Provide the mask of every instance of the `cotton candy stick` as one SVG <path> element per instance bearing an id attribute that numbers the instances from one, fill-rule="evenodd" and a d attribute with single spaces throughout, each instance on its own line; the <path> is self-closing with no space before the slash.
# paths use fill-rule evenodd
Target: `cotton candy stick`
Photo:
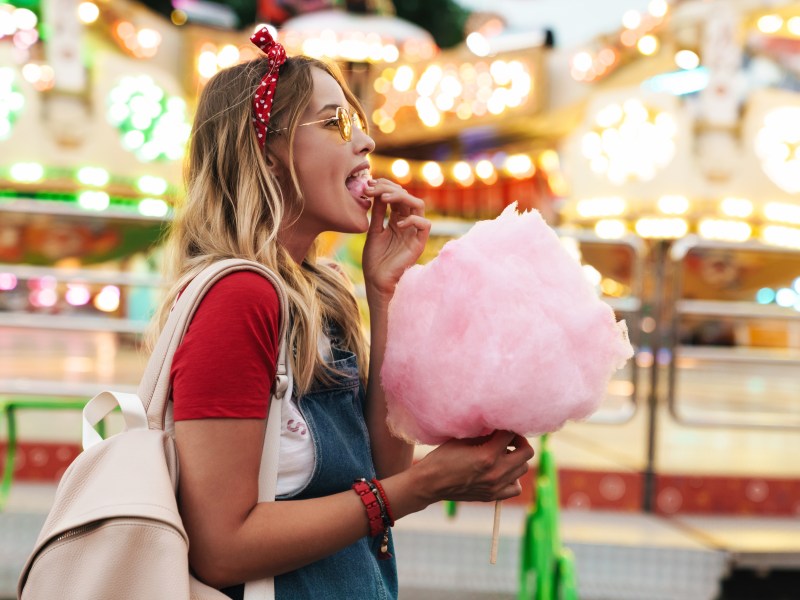
<path id="1" fill-rule="evenodd" d="M 490 555 L 490 564 L 496 564 L 498 550 L 499 536 L 499 529 L 501 513 L 502 501 L 498 499 L 495 503 L 494 512 L 493 530 L 492 537 Z"/>
<path id="2" fill-rule="evenodd" d="M 499 530 L 501 514 L 501 500 L 497 500 L 495 503 L 493 525 L 493 529 L 490 553 L 490 564 L 496 564 L 498 550 L 499 536 Z M 508 448 L 506 452 L 509 452 Z"/>

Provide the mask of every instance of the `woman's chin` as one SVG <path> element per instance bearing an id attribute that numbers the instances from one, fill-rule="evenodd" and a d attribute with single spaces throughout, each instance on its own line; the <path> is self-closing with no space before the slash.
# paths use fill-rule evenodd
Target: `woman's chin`
<path id="1" fill-rule="evenodd" d="M 357 230 L 352 232 L 353 233 L 357 233 L 362 234 L 367 232 L 369 228 L 370 223 L 368 218 L 365 216 L 363 220 L 358 226 Z"/>
<path id="2" fill-rule="evenodd" d="M 336 227 L 331 229 L 331 231 L 344 234 L 362 234 L 367 232 L 369 228 L 369 220 L 365 214 L 362 219 L 354 219 L 351 223 L 345 224 L 343 223 Z"/>

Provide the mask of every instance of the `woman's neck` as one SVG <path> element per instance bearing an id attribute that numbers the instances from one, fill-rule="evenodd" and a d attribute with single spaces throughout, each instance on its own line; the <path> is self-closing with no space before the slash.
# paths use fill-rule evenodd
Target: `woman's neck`
<path id="1" fill-rule="evenodd" d="M 317 236 L 311 233 L 303 232 L 291 227 L 286 227 L 281 229 L 278 235 L 278 242 L 282 245 L 293 260 L 299 265 L 303 263 L 309 252 Z"/>

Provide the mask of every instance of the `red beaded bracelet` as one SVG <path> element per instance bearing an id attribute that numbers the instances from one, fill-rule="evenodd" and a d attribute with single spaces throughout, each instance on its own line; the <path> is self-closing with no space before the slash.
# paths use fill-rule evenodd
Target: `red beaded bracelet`
<path id="1" fill-rule="evenodd" d="M 374 537 L 380 534 L 384 531 L 384 526 L 381 509 L 378 500 L 366 480 L 356 480 L 351 488 L 359 495 L 366 509 L 369 522 L 370 536 Z"/>
<path id="2" fill-rule="evenodd" d="M 395 522 L 394 518 L 392 514 L 391 509 L 388 498 L 382 485 L 378 479 L 372 479 L 372 482 L 378 490 L 379 494 L 384 506 L 386 515 L 388 519 L 388 526 L 394 526 Z"/>

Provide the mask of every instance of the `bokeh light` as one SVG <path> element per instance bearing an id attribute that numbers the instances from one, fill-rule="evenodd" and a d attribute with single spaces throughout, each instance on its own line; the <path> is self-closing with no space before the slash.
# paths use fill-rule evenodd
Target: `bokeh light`
<path id="1" fill-rule="evenodd" d="M 93 23 L 98 19 L 100 12 L 98 6 L 93 2 L 86 1 L 80 3 L 78 6 L 78 16 L 81 22 L 88 25 Z"/>
<path id="2" fill-rule="evenodd" d="M 127 76 L 110 92 L 107 116 L 110 123 L 118 128 L 122 135 L 123 146 L 134 152 L 139 159 L 146 162 L 161 160 L 177 160 L 183 156 L 191 128 L 186 117 L 186 103 L 182 98 L 170 97 L 147 75 L 137 77 Z"/>
<path id="3" fill-rule="evenodd" d="M 25 102 L 24 97 L 19 91 L 15 83 L 15 78 L 14 71 L 8 67 L 2 67 L 0 70 L 0 140 L 4 140 L 10 137 L 13 125 L 24 106 Z"/>
<path id="4" fill-rule="evenodd" d="M 105 312 L 114 312 L 119 308 L 120 302 L 120 291 L 118 287 L 111 285 L 109 285 L 102 288 L 102 290 L 94 297 L 94 306 L 99 310 Z"/>
<path id="5" fill-rule="evenodd" d="M 599 175 L 605 175 L 612 183 L 620 185 L 630 180 L 648 181 L 654 178 L 658 171 L 670 163 L 676 152 L 675 138 L 677 134 L 676 120 L 670 112 L 656 110 L 646 106 L 638 99 L 632 98 L 622 103 L 612 103 L 599 110 L 594 117 L 594 128 L 584 134 L 580 147 L 592 171 Z"/>

